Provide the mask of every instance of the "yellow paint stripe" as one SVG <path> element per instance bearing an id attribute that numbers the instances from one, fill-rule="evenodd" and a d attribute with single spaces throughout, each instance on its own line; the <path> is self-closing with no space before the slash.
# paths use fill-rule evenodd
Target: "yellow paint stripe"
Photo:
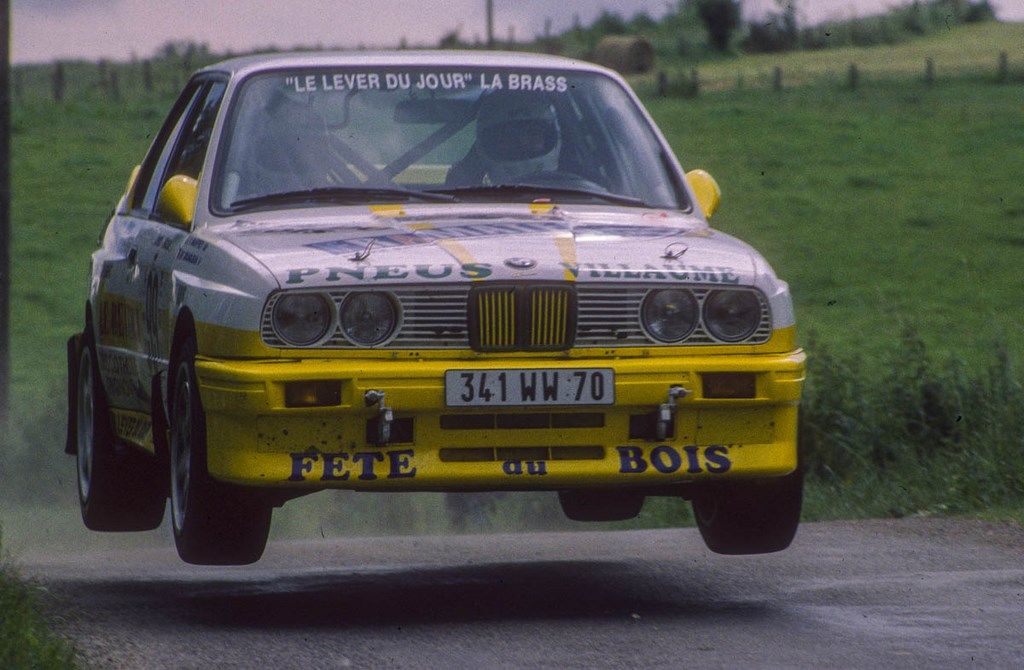
<path id="1" fill-rule="evenodd" d="M 405 212 L 402 205 L 398 204 L 381 204 L 377 205 L 369 205 L 370 211 L 376 216 L 384 218 L 396 218 L 405 216 Z"/>
<path id="2" fill-rule="evenodd" d="M 531 203 L 529 207 L 531 214 L 538 215 L 548 214 L 553 211 L 556 205 L 552 203 Z"/>
<path id="3" fill-rule="evenodd" d="M 445 239 L 437 241 L 436 245 L 448 253 L 460 263 L 464 265 L 477 262 L 474 257 L 462 244 L 452 240 Z M 480 279 L 475 279 L 472 281 L 477 281 Z"/>
<path id="4" fill-rule="evenodd" d="M 560 255 L 563 264 L 573 268 L 577 267 L 577 250 L 574 236 L 570 234 L 562 234 L 555 237 L 555 243 Z M 564 271 L 564 277 L 566 281 L 573 282 L 576 280 L 576 274 L 567 267 Z"/>
<path id="5" fill-rule="evenodd" d="M 430 230 L 435 228 L 434 224 L 430 223 L 412 223 L 407 226 L 412 231 Z"/>

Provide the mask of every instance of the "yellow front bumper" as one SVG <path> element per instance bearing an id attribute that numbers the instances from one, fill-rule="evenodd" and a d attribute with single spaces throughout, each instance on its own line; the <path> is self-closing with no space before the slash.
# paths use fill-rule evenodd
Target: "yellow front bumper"
<path id="1" fill-rule="evenodd" d="M 797 411 L 804 375 L 804 353 L 799 350 L 784 354 L 745 354 L 641 358 L 444 360 L 324 359 L 246 361 L 201 359 L 196 364 L 207 422 L 209 472 L 217 479 L 251 486 L 391 490 L 524 490 L 630 486 L 653 487 L 707 479 L 769 477 L 790 474 L 797 466 Z M 584 368 L 612 368 L 615 373 L 615 405 L 599 407 L 446 408 L 443 377 L 447 369 Z M 398 421 L 412 419 L 411 440 L 379 447 L 368 441 L 367 421 L 376 417 L 377 409 L 365 407 L 364 394 L 369 389 L 382 390 Z M 676 405 L 673 436 L 662 441 L 630 437 L 630 421 L 656 411 L 673 384 L 692 391 Z M 334 407 L 286 408 L 284 383 L 305 380 L 329 380 L 341 383 L 341 402 Z M 702 372 L 755 372 L 756 397 L 745 399 L 711 399 L 702 397 Z M 545 428 L 527 426 L 510 415 L 548 415 Z M 488 427 L 471 427 L 481 415 L 504 416 Z"/>

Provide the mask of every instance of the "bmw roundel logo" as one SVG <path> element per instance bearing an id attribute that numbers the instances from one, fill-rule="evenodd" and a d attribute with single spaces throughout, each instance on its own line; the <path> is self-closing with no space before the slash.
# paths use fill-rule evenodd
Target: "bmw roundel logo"
<path id="1" fill-rule="evenodd" d="M 517 258 L 510 258 L 505 261 L 505 264 L 509 267 L 516 269 L 528 269 L 536 266 L 536 261 L 532 259 L 515 257 Z"/>

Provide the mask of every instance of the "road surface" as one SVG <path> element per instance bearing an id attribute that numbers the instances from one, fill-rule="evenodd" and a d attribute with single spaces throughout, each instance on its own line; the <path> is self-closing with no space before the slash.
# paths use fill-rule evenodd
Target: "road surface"
<path id="1" fill-rule="evenodd" d="M 707 552 L 694 529 L 639 531 L 371 538 L 274 543 L 260 563 L 246 568 L 196 568 L 179 562 L 171 549 L 132 549 L 76 555 L 28 554 L 20 558 L 21 571 L 43 585 L 58 630 L 71 637 L 85 662 L 103 668 L 539 667 L 958 667 L 1024 667 L 1024 528 L 959 519 L 908 519 L 804 524 L 790 550 L 766 557 L 722 557 Z"/>

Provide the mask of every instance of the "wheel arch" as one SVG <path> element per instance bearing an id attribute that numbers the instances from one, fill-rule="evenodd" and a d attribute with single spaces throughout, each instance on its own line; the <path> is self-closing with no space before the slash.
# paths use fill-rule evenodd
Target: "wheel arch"
<path id="1" fill-rule="evenodd" d="M 174 365 L 179 352 L 183 344 L 190 337 L 197 341 L 196 323 L 191 309 L 184 305 L 179 311 L 175 323 L 174 332 L 172 337 L 168 360 L 168 367 L 161 394 L 165 400 L 163 406 L 166 411 L 166 417 L 171 416 L 171 395 L 169 391 L 172 381 Z"/>
<path id="2" fill-rule="evenodd" d="M 194 316 L 188 307 L 183 307 L 179 312 L 176 320 L 169 353 L 167 370 L 153 376 L 151 383 L 151 412 L 154 447 L 155 453 L 162 466 L 169 466 L 169 445 L 168 440 L 169 420 L 172 411 L 170 390 L 173 365 L 178 352 L 184 341 L 189 337 L 195 337 L 196 333 Z"/>

